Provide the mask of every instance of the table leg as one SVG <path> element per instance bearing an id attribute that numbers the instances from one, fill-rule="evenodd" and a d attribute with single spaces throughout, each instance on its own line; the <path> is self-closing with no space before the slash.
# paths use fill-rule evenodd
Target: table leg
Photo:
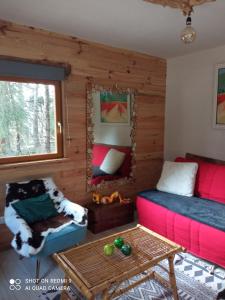
<path id="1" fill-rule="evenodd" d="M 65 291 L 62 291 L 61 295 L 60 300 L 70 300 L 70 299 Z"/>
<path id="2" fill-rule="evenodd" d="M 102 300 L 110 300 L 110 296 L 108 292 L 108 290 L 104 290 L 103 294 L 101 295 L 103 296 Z"/>
<path id="3" fill-rule="evenodd" d="M 70 300 L 71 299 L 68 294 L 66 290 L 63 289 L 62 294 L 61 292 L 60 300 Z M 65 281 L 64 286 L 67 287 L 69 286 L 69 277 L 67 276 L 65 276 Z"/>
<path id="4" fill-rule="evenodd" d="M 39 279 L 40 271 L 40 259 L 37 258 L 36 261 L 36 275 L 37 285 L 39 283 L 40 277 Z"/>
<path id="5" fill-rule="evenodd" d="M 179 300 L 178 294 L 177 291 L 176 281 L 175 276 L 173 260 L 174 260 L 174 256 L 170 256 L 168 259 L 169 265 L 169 279 L 171 287 L 173 294 L 174 300 Z"/>

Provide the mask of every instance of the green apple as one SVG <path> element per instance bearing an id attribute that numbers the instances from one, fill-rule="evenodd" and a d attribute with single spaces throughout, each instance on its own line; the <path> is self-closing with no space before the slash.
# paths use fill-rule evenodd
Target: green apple
<path id="1" fill-rule="evenodd" d="M 132 247 L 128 244 L 124 244 L 121 248 L 122 249 L 120 249 L 122 253 L 126 256 L 129 256 L 130 255 L 132 251 Z"/>
<path id="2" fill-rule="evenodd" d="M 111 256 L 114 252 L 114 248 L 115 248 L 113 244 L 106 244 L 104 247 L 104 254 L 107 256 Z"/>
<path id="3" fill-rule="evenodd" d="M 121 247 L 122 247 L 124 243 L 124 239 L 121 237 L 119 237 L 114 240 L 114 244 L 117 248 L 121 249 Z"/>

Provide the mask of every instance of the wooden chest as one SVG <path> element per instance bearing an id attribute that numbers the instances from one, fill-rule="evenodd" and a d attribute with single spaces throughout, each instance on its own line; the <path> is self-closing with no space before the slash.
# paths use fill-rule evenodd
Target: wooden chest
<path id="1" fill-rule="evenodd" d="M 88 212 L 88 229 L 92 231 L 93 233 L 97 233 L 119 226 L 121 226 L 134 221 L 134 204 L 132 203 L 125 204 L 115 203 L 109 204 L 103 205 L 105 204 L 98 204 L 92 203 L 88 205 L 87 204 Z"/>

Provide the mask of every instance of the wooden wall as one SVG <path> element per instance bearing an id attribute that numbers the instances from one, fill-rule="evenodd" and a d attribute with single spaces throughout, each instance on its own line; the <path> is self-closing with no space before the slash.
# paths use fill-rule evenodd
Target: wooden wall
<path id="1" fill-rule="evenodd" d="M 136 139 L 137 179 L 135 185 L 128 185 L 118 189 L 128 195 L 134 195 L 143 189 L 154 186 L 161 169 L 163 155 L 164 113 L 166 78 L 166 61 L 163 59 L 134 52 L 114 48 L 85 41 L 72 37 L 49 32 L 31 27 L 17 25 L 0 20 L 0 55 L 18 57 L 26 59 L 38 59 L 71 64 L 72 68 L 71 74 L 64 84 L 64 109 L 66 101 L 68 102 L 68 120 L 70 131 L 70 140 L 68 133 L 68 128 L 64 122 L 65 142 L 65 153 L 66 159 L 52 162 L 39 162 L 4 166 L 0 166 L 0 217 L 3 213 L 4 201 L 4 187 L 6 182 L 32 177 L 52 175 L 57 184 L 69 198 L 80 203 L 84 203 L 91 196 L 86 193 L 86 87 L 89 79 L 96 84 L 107 86 L 116 84 L 120 87 L 130 87 L 138 90 L 137 103 L 137 124 Z"/>

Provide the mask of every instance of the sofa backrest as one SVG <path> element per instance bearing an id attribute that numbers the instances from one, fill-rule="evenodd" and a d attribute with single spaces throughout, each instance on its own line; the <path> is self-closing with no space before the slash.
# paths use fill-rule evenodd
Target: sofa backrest
<path id="1" fill-rule="evenodd" d="M 225 165 L 215 160 L 215 162 L 208 162 L 209 159 L 207 158 L 192 155 L 188 157 L 177 157 L 175 161 L 178 162 L 198 162 L 198 170 L 196 178 L 195 189 L 195 195 L 199 197 L 217 201 L 225 204 Z"/>

